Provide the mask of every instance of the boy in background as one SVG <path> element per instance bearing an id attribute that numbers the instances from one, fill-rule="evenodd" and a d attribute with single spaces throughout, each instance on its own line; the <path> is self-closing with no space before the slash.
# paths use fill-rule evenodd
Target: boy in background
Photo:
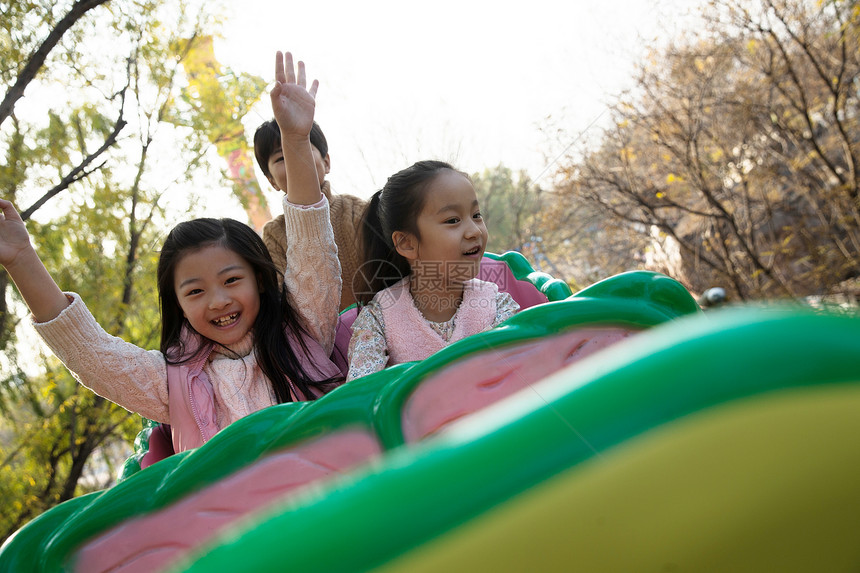
<path id="1" fill-rule="evenodd" d="M 321 190 L 329 202 L 331 220 L 340 263 L 343 283 L 340 311 L 355 303 L 352 283 L 359 264 L 358 230 L 367 201 L 351 195 L 336 195 L 332 193 L 330 183 L 324 178 L 330 171 L 331 162 L 326 138 L 318 124 L 314 122 L 310 135 L 311 143 Z M 280 131 L 275 120 L 269 120 L 258 126 L 254 136 L 254 153 L 259 166 L 274 189 L 287 193 L 287 184 L 281 144 Z M 287 241 L 283 214 L 265 224 L 262 238 L 279 271 L 283 274 L 286 266 L 286 255 Z"/>

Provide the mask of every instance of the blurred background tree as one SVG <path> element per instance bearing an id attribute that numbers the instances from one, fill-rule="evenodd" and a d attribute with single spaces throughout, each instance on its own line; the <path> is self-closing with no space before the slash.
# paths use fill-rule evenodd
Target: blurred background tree
<path id="1" fill-rule="evenodd" d="M 585 268 L 648 267 L 668 273 L 697 293 L 713 285 L 724 286 L 735 300 L 801 296 L 826 293 L 844 281 L 860 275 L 860 207 L 857 174 L 860 133 L 858 126 L 858 84 L 860 80 L 860 21 L 857 3 L 844 0 L 711 0 L 703 11 L 706 27 L 667 46 L 653 48 L 650 58 L 642 63 L 635 87 L 612 105 L 613 124 L 593 143 L 567 158 L 557 175 L 560 205 L 583 210 L 606 250 L 578 252 Z M 566 222 L 563 213 L 551 220 L 557 233 L 565 233 Z M 627 251 L 611 246 L 629 243 Z"/>
<path id="2" fill-rule="evenodd" d="M 522 251 L 535 232 L 541 207 L 541 189 L 532 183 L 525 172 L 518 173 L 516 179 L 510 169 L 502 165 L 472 175 L 472 180 L 480 205 L 482 214 L 490 231 L 489 242 L 486 249 L 497 254 L 510 250 Z"/>

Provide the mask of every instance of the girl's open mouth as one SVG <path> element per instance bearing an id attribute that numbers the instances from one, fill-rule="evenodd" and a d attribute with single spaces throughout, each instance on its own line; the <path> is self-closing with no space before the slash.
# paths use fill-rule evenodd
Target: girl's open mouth
<path id="1" fill-rule="evenodd" d="M 232 313 L 232 314 L 215 319 L 211 321 L 215 325 L 220 327 L 227 326 L 233 323 L 238 319 L 239 313 Z"/>

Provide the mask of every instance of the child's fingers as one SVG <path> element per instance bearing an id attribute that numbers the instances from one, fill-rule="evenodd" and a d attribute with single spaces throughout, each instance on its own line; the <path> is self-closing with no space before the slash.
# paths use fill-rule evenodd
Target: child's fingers
<path id="1" fill-rule="evenodd" d="M 292 84 L 296 83 L 296 79 L 293 61 L 293 58 L 291 52 L 285 52 L 285 66 L 286 78 L 287 82 Z"/>
<path id="2" fill-rule="evenodd" d="M 270 92 L 270 97 L 273 107 L 279 101 L 280 97 L 282 83 L 277 82 L 275 84 Z"/>
<path id="3" fill-rule="evenodd" d="M 19 221 L 23 222 L 19 214 L 10 201 L 2 199 L 0 199 L 0 216 L 6 220 L 11 221 Z"/>
<path id="4" fill-rule="evenodd" d="M 304 88 L 307 86 L 307 78 L 305 65 L 303 61 L 298 61 L 298 77 L 296 74 L 292 53 L 276 51 L 276 67 L 275 74 L 276 84 L 269 95 L 274 102 L 279 96 L 281 91 L 281 86 L 285 84 L 296 84 Z M 319 82 L 315 79 L 308 91 L 311 95 L 315 97 L 318 89 Z"/>
<path id="5" fill-rule="evenodd" d="M 303 61 L 298 61 L 298 75 L 297 84 L 302 87 L 306 87 L 306 74 L 305 65 Z"/>
<path id="6" fill-rule="evenodd" d="M 283 55 L 281 51 L 276 51 L 276 63 L 275 76 L 276 82 L 283 83 L 286 81 L 284 70 L 284 62 Z"/>
<path id="7" fill-rule="evenodd" d="M 307 82 L 306 75 L 306 70 L 305 65 L 303 61 L 298 61 L 298 85 L 302 87 L 306 87 Z M 315 97 L 318 89 L 319 84 L 318 80 L 313 80 L 311 87 L 307 90 L 311 95 Z"/>

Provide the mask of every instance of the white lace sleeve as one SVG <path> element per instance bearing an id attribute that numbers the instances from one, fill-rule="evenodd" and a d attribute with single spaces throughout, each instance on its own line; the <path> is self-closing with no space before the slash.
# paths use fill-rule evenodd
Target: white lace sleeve
<path id="1" fill-rule="evenodd" d="M 349 347 L 349 369 L 347 380 L 348 381 L 385 369 L 389 358 L 384 332 L 384 324 L 381 310 L 375 301 L 370 301 L 359 313 L 352 327 L 352 334 Z"/>
<path id="2" fill-rule="evenodd" d="M 520 306 L 512 297 L 509 293 L 500 291 L 497 295 L 496 299 L 497 307 L 496 317 L 493 326 L 497 326 L 518 312 Z"/>

